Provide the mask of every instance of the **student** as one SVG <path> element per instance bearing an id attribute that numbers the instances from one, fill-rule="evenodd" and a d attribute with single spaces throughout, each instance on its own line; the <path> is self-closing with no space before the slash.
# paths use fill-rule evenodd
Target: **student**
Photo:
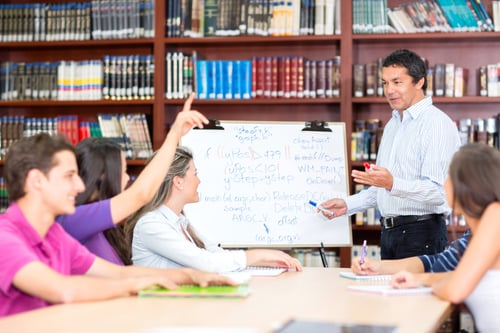
<path id="1" fill-rule="evenodd" d="M 146 205 L 126 223 L 125 228 L 132 241 L 132 258 L 133 264 L 161 268 L 190 267 L 213 272 L 226 272 L 240 270 L 248 266 L 280 266 L 302 271 L 301 265 L 296 259 L 281 251 L 264 249 L 236 250 L 226 250 L 219 247 L 196 231 L 183 214 L 183 209 L 186 204 L 198 202 L 199 198 L 197 190 L 200 181 L 197 174 L 191 151 L 184 147 L 178 147 L 174 160 L 169 170 L 153 200 Z"/>
<path id="2" fill-rule="evenodd" d="M 185 103 L 183 109 L 178 115 L 162 145 L 153 158 L 143 170 L 129 188 L 124 190 L 129 180 L 126 161 L 120 145 L 107 138 L 91 138 L 81 141 L 76 148 L 79 173 L 85 184 L 85 190 L 76 197 L 77 208 L 75 214 L 59 216 L 57 220 L 69 234 L 78 240 L 92 252 L 102 258 L 117 264 L 131 264 L 130 257 L 130 247 L 124 236 L 121 223 L 150 200 L 158 189 L 160 182 L 166 175 L 180 138 L 194 126 L 203 127 L 204 123 L 208 123 L 208 119 L 197 111 L 190 110 L 194 95 L 193 93 Z"/>
<path id="3" fill-rule="evenodd" d="M 497 239 L 500 232 L 500 225 L 497 214 L 491 218 L 484 218 L 485 213 L 491 214 L 490 209 L 499 209 L 494 206 L 500 202 L 500 151 L 484 144 L 466 144 L 454 156 L 450 166 L 449 176 L 445 183 L 445 187 L 447 200 L 455 215 L 463 215 L 470 229 L 472 235 L 467 248 L 454 271 L 446 273 L 428 273 L 416 274 L 404 271 L 395 274 L 392 279 L 392 285 L 397 288 L 405 288 L 420 285 L 432 286 L 434 293 L 439 297 L 457 304 L 465 301 L 468 308 L 472 314 L 477 328 L 481 332 L 496 332 L 500 326 L 500 318 L 498 314 L 500 307 L 500 244 Z"/>
<path id="4" fill-rule="evenodd" d="M 371 260 L 365 257 L 362 264 L 360 257 L 355 258 L 351 264 L 351 268 L 353 272 L 359 275 L 393 274 L 401 270 L 405 270 L 416 273 L 431 272 L 444 272 L 451 271 L 455 269 L 459 259 L 463 254 L 468 244 L 470 236 L 470 231 L 468 228 L 460 238 L 454 241 L 443 251 L 439 253 L 431 255 L 425 255 L 406 258 L 402 259 L 384 260 Z M 500 213 L 500 205 L 496 213 Z"/>
<path id="5" fill-rule="evenodd" d="M 335 214 L 322 213 L 329 218 L 346 214 L 351 215 L 376 206 L 381 210 L 381 259 L 398 259 L 426 254 L 434 254 L 444 250 L 448 242 L 444 215 L 448 214 L 450 210 L 446 203 L 443 187 L 451 157 L 461 144 L 456 125 L 448 116 L 432 104 L 432 97 L 425 97 L 426 85 L 426 66 L 421 57 L 410 50 L 396 50 L 383 60 L 382 77 L 385 97 L 393 110 L 391 118 L 385 127 L 378 152 L 376 164 L 364 171 L 352 170 L 352 176 L 354 181 L 371 187 L 345 199 L 336 198 L 321 202 L 321 206 Z"/>
<path id="6" fill-rule="evenodd" d="M 75 210 L 75 199 L 78 193 L 84 190 L 84 186 L 79 176 L 73 147 L 61 136 L 52 137 L 44 133 L 35 136 L 23 138 L 9 148 L 4 165 L 4 175 L 11 204 L 5 213 L 0 216 L 0 265 L 2 272 L 0 276 L 0 317 L 21 312 L 45 307 L 51 304 L 102 300 L 136 294 L 140 289 L 156 284 L 169 288 L 174 288 L 179 284 L 234 284 L 228 278 L 210 273 L 205 273 L 189 269 L 165 270 L 131 266 L 123 267 L 108 262 L 95 256 L 65 232 L 59 224 L 55 223 L 55 216 L 62 214 L 72 214 Z"/>

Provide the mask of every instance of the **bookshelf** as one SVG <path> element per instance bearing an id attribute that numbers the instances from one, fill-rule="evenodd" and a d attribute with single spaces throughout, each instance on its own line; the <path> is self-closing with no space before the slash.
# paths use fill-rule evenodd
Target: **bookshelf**
<path id="1" fill-rule="evenodd" d="M 133 54 L 146 55 L 152 54 L 155 62 L 154 80 L 154 98 L 142 100 L 49 101 L 0 101 L 0 115 L 21 115 L 33 117 L 52 117 L 62 114 L 76 114 L 83 120 L 95 120 L 98 113 L 143 113 L 147 115 L 154 149 L 159 147 L 177 113 L 182 107 L 183 99 L 165 99 L 165 54 L 171 51 L 190 53 L 195 50 L 209 60 L 248 59 L 255 55 L 270 56 L 303 56 L 313 60 L 319 60 L 340 56 L 341 88 L 339 97 L 331 98 L 301 99 L 200 100 L 196 100 L 193 106 L 211 118 L 227 120 L 303 121 L 318 120 L 333 122 L 345 122 L 347 138 L 351 136 L 356 119 L 380 118 L 385 125 L 391 114 L 388 105 L 383 97 L 353 97 L 353 65 L 357 63 L 368 63 L 386 55 L 397 48 L 409 48 L 424 56 L 432 65 L 441 62 L 452 62 L 469 69 L 469 78 L 465 96 L 460 98 L 434 97 L 434 103 L 454 119 L 469 118 L 486 118 L 498 114 L 499 97 L 478 97 L 475 70 L 481 65 L 500 62 L 495 50 L 500 49 L 500 32 L 468 32 L 393 34 L 353 34 L 353 1 L 341 1 L 341 35 L 321 35 L 265 37 L 257 36 L 189 38 L 165 38 L 166 9 L 170 1 L 154 0 L 154 37 L 133 39 L 66 41 L 0 42 L 0 61 L 43 61 L 100 59 L 107 54 L 121 56 Z M 357 227 L 353 227 L 353 241 L 358 244 L 366 237 L 373 244 L 378 243 L 380 229 L 376 227 Z M 341 248 L 340 253 L 342 267 L 350 266 L 350 248 Z M 132 173 L 141 169 L 144 162 L 140 160 L 128 161 Z M 33 4 L 33 0 L 5 0 L 5 4 Z M 386 6 L 393 8 L 410 1 L 388 0 Z M 361 168 L 363 164 L 349 160 L 348 169 Z M 492 0 L 482 0 L 491 15 Z M 64 0 L 45 0 L 49 4 L 71 3 Z M 350 157 L 350 144 L 346 149 Z"/>

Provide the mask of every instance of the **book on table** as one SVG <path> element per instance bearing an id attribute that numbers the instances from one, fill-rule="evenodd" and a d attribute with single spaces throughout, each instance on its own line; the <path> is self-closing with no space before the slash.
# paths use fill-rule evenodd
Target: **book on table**
<path id="1" fill-rule="evenodd" d="M 157 286 L 140 290 L 138 294 L 139 297 L 172 297 L 195 298 L 246 298 L 250 293 L 250 287 L 247 283 L 234 286 L 211 286 L 203 287 L 192 285 L 184 285 L 174 289 L 168 289 Z"/>

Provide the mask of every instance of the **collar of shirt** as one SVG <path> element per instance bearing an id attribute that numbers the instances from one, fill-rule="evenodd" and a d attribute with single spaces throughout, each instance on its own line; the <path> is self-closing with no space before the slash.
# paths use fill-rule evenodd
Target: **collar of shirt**
<path id="1" fill-rule="evenodd" d="M 171 221 L 174 223 L 170 223 L 180 232 L 181 232 L 190 239 L 191 243 L 193 240 L 187 229 L 189 222 L 189 220 L 182 214 L 178 215 L 165 205 L 163 205 L 158 208 L 158 211 L 165 217 L 167 221 Z"/>
<path id="2" fill-rule="evenodd" d="M 415 119 L 419 117 L 431 104 L 432 106 L 432 97 L 428 96 L 425 97 L 425 98 L 411 106 L 403 112 L 403 119 L 401 120 L 399 111 L 397 110 L 393 110 L 392 113 L 392 117 L 396 119 L 400 122 L 406 120 L 408 116 L 412 118 L 410 119 Z"/>

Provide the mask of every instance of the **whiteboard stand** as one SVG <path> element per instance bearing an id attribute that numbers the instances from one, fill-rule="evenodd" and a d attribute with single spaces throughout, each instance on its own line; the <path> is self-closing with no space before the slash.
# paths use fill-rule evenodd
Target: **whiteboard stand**
<path id="1" fill-rule="evenodd" d="M 327 268 L 328 266 L 328 264 L 324 248 L 324 245 L 322 241 L 320 244 L 319 251 L 323 266 L 323 267 Z"/>

